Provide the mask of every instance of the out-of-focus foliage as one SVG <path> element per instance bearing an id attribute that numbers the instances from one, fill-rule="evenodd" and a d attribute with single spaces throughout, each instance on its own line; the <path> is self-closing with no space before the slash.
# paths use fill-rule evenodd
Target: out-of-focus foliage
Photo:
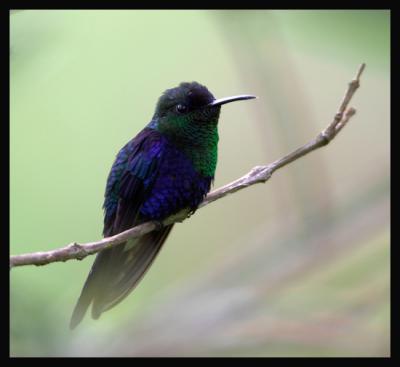
<path id="1" fill-rule="evenodd" d="M 149 121 L 160 92 L 183 81 L 197 81 L 208 86 L 217 97 L 250 92 L 259 96 L 258 100 L 224 106 L 220 121 L 220 140 L 216 187 L 239 177 L 255 165 L 268 163 L 311 139 L 331 121 L 349 80 L 361 62 L 368 63 L 361 86 L 352 103 L 358 113 L 332 144 L 279 171 L 266 185 L 250 188 L 198 211 L 191 219 L 176 227 L 150 271 L 130 297 L 95 323 L 88 317 L 76 331 L 68 331 L 69 316 L 94 258 L 39 267 L 23 267 L 11 271 L 11 356 L 389 356 L 389 240 L 389 11 L 29 11 L 10 13 L 11 111 L 11 250 L 12 254 L 55 248 L 73 241 L 84 242 L 100 238 L 102 229 L 102 200 L 107 173 L 118 150 Z"/>

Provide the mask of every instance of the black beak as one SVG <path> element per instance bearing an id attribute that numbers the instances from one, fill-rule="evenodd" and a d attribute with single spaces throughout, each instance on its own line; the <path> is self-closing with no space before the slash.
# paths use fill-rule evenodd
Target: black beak
<path id="1" fill-rule="evenodd" d="M 217 99 L 207 105 L 210 106 L 219 106 L 228 103 L 241 100 L 245 100 L 257 98 L 256 96 L 250 95 L 237 95 L 239 96 L 224 97 L 226 98 Z"/>

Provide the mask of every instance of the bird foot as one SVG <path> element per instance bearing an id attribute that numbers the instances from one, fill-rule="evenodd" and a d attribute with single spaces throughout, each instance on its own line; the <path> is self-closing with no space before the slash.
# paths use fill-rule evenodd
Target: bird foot
<path id="1" fill-rule="evenodd" d="M 153 223 L 155 224 L 156 228 L 155 230 L 158 231 L 164 228 L 164 226 L 163 222 L 158 220 L 154 220 Z"/>

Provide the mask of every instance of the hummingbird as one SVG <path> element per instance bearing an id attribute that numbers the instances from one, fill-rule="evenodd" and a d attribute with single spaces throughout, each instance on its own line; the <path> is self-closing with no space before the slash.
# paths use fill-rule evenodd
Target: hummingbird
<path id="1" fill-rule="evenodd" d="M 147 126 L 125 145 L 117 154 L 107 180 L 103 204 L 104 214 L 103 237 L 110 237 L 147 221 L 159 222 L 185 208 L 189 208 L 192 215 L 209 191 L 213 182 L 217 163 L 218 123 L 221 106 L 231 102 L 256 98 L 252 95 L 241 95 L 217 99 L 213 95 L 206 87 L 196 82 L 182 82 L 176 87 L 165 91 L 158 100 L 154 114 Z M 81 322 L 90 304 L 92 319 L 98 319 L 102 313 L 114 307 L 129 295 L 145 274 L 153 262 L 174 226 L 171 224 L 98 253 L 91 268 L 71 317 L 70 328 L 74 328 Z"/>

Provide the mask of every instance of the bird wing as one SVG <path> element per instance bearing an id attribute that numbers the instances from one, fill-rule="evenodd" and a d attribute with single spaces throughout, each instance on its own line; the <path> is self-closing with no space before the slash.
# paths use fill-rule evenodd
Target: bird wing
<path id="1" fill-rule="evenodd" d="M 163 140 L 156 131 L 149 129 L 144 129 L 140 134 L 123 147 L 116 157 L 107 181 L 104 206 L 105 214 L 103 235 L 109 236 L 119 233 L 136 225 L 141 222 L 139 212 L 151 189 L 157 176 L 158 170 L 163 158 Z M 160 230 L 151 232 L 139 238 L 133 239 L 107 250 L 103 250 L 97 255 L 83 288 L 79 299 L 73 313 L 70 326 L 74 328 L 83 318 L 89 305 L 93 301 L 92 312 L 92 317 L 96 319 L 105 311 L 113 307 L 121 301 L 131 292 L 141 279 L 153 261 L 172 228 L 171 225 Z"/>

